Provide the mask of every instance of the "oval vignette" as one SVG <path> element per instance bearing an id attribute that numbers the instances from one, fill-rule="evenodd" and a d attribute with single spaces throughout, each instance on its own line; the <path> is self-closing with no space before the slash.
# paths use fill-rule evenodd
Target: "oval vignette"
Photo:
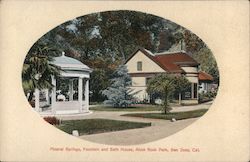
<path id="1" fill-rule="evenodd" d="M 46 122 L 67 133 L 85 140 L 103 144 L 122 145 L 132 145 L 150 142 L 167 137 L 187 127 L 206 113 L 216 97 L 219 85 L 219 73 L 216 61 L 210 49 L 200 38 L 187 29 L 169 20 L 153 15 L 141 12 L 124 10 L 93 13 L 82 16 L 66 22 L 49 31 L 35 42 L 27 54 L 23 64 L 22 77 L 22 84 L 25 95 L 32 109 L 38 113 Z"/>

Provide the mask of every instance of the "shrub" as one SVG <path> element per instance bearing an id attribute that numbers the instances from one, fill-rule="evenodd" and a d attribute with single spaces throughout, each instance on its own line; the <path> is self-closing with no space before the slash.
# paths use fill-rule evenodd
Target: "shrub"
<path id="1" fill-rule="evenodd" d="M 51 124 L 52 125 L 59 125 L 60 124 L 60 120 L 55 117 L 44 117 L 43 119 L 47 122 Z"/>
<path id="2" fill-rule="evenodd" d="M 35 105 L 35 101 L 31 100 L 33 101 L 29 101 L 29 103 L 34 109 Z"/>
<path id="3" fill-rule="evenodd" d="M 210 101 L 214 100 L 212 99 L 215 98 L 216 94 L 216 92 L 208 92 L 206 93 L 199 93 L 199 103 L 202 103 Z"/>

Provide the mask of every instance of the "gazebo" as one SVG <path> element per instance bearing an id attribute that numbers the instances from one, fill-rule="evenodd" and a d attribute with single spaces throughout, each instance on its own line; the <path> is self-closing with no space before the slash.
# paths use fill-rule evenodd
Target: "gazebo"
<path id="1" fill-rule="evenodd" d="M 53 75 L 52 78 L 52 83 L 54 87 L 53 88 L 50 95 L 47 89 L 46 94 L 46 98 L 48 102 L 49 100 L 49 96 L 52 96 L 51 97 L 51 113 L 54 114 L 72 114 L 85 113 L 89 112 L 89 84 L 90 74 L 93 70 L 81 62 L 73 58 L 65 56 L 65 52 L 62 52 L 62 56 L 56 57 L 55 56 L 53 60 L 51 63 L 61 68 L 60 75 L 57 79 L 64 78 L 70 79 L 69 80 L 69 95 L 68 100 L 62 101 L 57 100 L 56 91 L 57 93 L 57 83 L 56 79 Z M 39 105 L 39 91 L 40 90 L 36 89 L 35 94 L 35 110 L 39 112 L 43 111 L 40 109 Z M 73 100 L 74 90 L 74 86 L 73 82 L 74 80 L 78 80 L 78 98 L 77 100 Z M 83 99 L 83 86 L 84 88 L 84 102 Z M 85 83 L 84 87 L 83 83 Z"/>

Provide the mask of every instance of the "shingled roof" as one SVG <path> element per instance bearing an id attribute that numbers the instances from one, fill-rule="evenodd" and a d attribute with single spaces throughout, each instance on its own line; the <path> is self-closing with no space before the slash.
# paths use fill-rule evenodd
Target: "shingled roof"
<path id="1" fill-rule="evenodd" d="M 145 48 L 139 48 L 127 59 L 125 63 L 126 63 L 139 51 L 140 51 L 157 64 L 163 69 L 168 72 L 175 73 L 181 73 L 185 72 L 181 69 L 181 66 L 198 66 L 199 64 L 190 56 L 183 51 L 175 52 L 170 52 L 172 53 L 166 52 L 153 54 L 149 51 L 144 49 Z"/>
<path id="2" fill-rule="evenodd" d="M 213 81 L 213 77 L 209 74 L 206 73 L 202 71 L 200 71 L 198 77 L 200 81 Z"/>

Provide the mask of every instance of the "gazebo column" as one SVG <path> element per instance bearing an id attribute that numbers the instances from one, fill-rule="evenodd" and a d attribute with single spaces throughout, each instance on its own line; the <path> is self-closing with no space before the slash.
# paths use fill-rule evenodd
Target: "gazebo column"
<path id="1" fill-rule="evenodd" d="M 87 79 L 85 85 L 85 94 L 84 92 L 85 98 L 85 103 L 84 108 L 88 113 L 89 109 L 89 79 Z"/>
<path id="2" fill-rule="evenodd" d="M 39 103 L 40 98 L 39 93 L 39 89 L 36 88 L 35 91 L 35 111 L 39 112 L 40 111 L 39 108 L 40 110 L 39 106 L 40 108 Z"/>
<path id="3" fill-rule="evenodd" d="M 56 99 L 56 80 L 54 76 L 52 76 L 52 86 L 53 84 L 51 99 L 51 107 L 52 113 L 55 113 L 55 109 Z"/>
<path id="4" fill-rule="evenodd" d="M 47 105 L 49 105 L 49 90 L 47 89 L 45 89 L 45 96 Z"/>
<path id="5" fill-rule="evenodd" d="M 82 104 L 83 106 L 82 97 L 82 92 L 83 82 L 83 78 L 81 77 L 79 77 L 78 82 L 78 101 L 80 106 L 79 107 L 79 111 L 81 114 L 82 110 Z"/>
<path id="6" fill-rule="evenodd" d="M 69 89 L 69 101 L 73 101 L 73 79 L 70 80 Z"/>

